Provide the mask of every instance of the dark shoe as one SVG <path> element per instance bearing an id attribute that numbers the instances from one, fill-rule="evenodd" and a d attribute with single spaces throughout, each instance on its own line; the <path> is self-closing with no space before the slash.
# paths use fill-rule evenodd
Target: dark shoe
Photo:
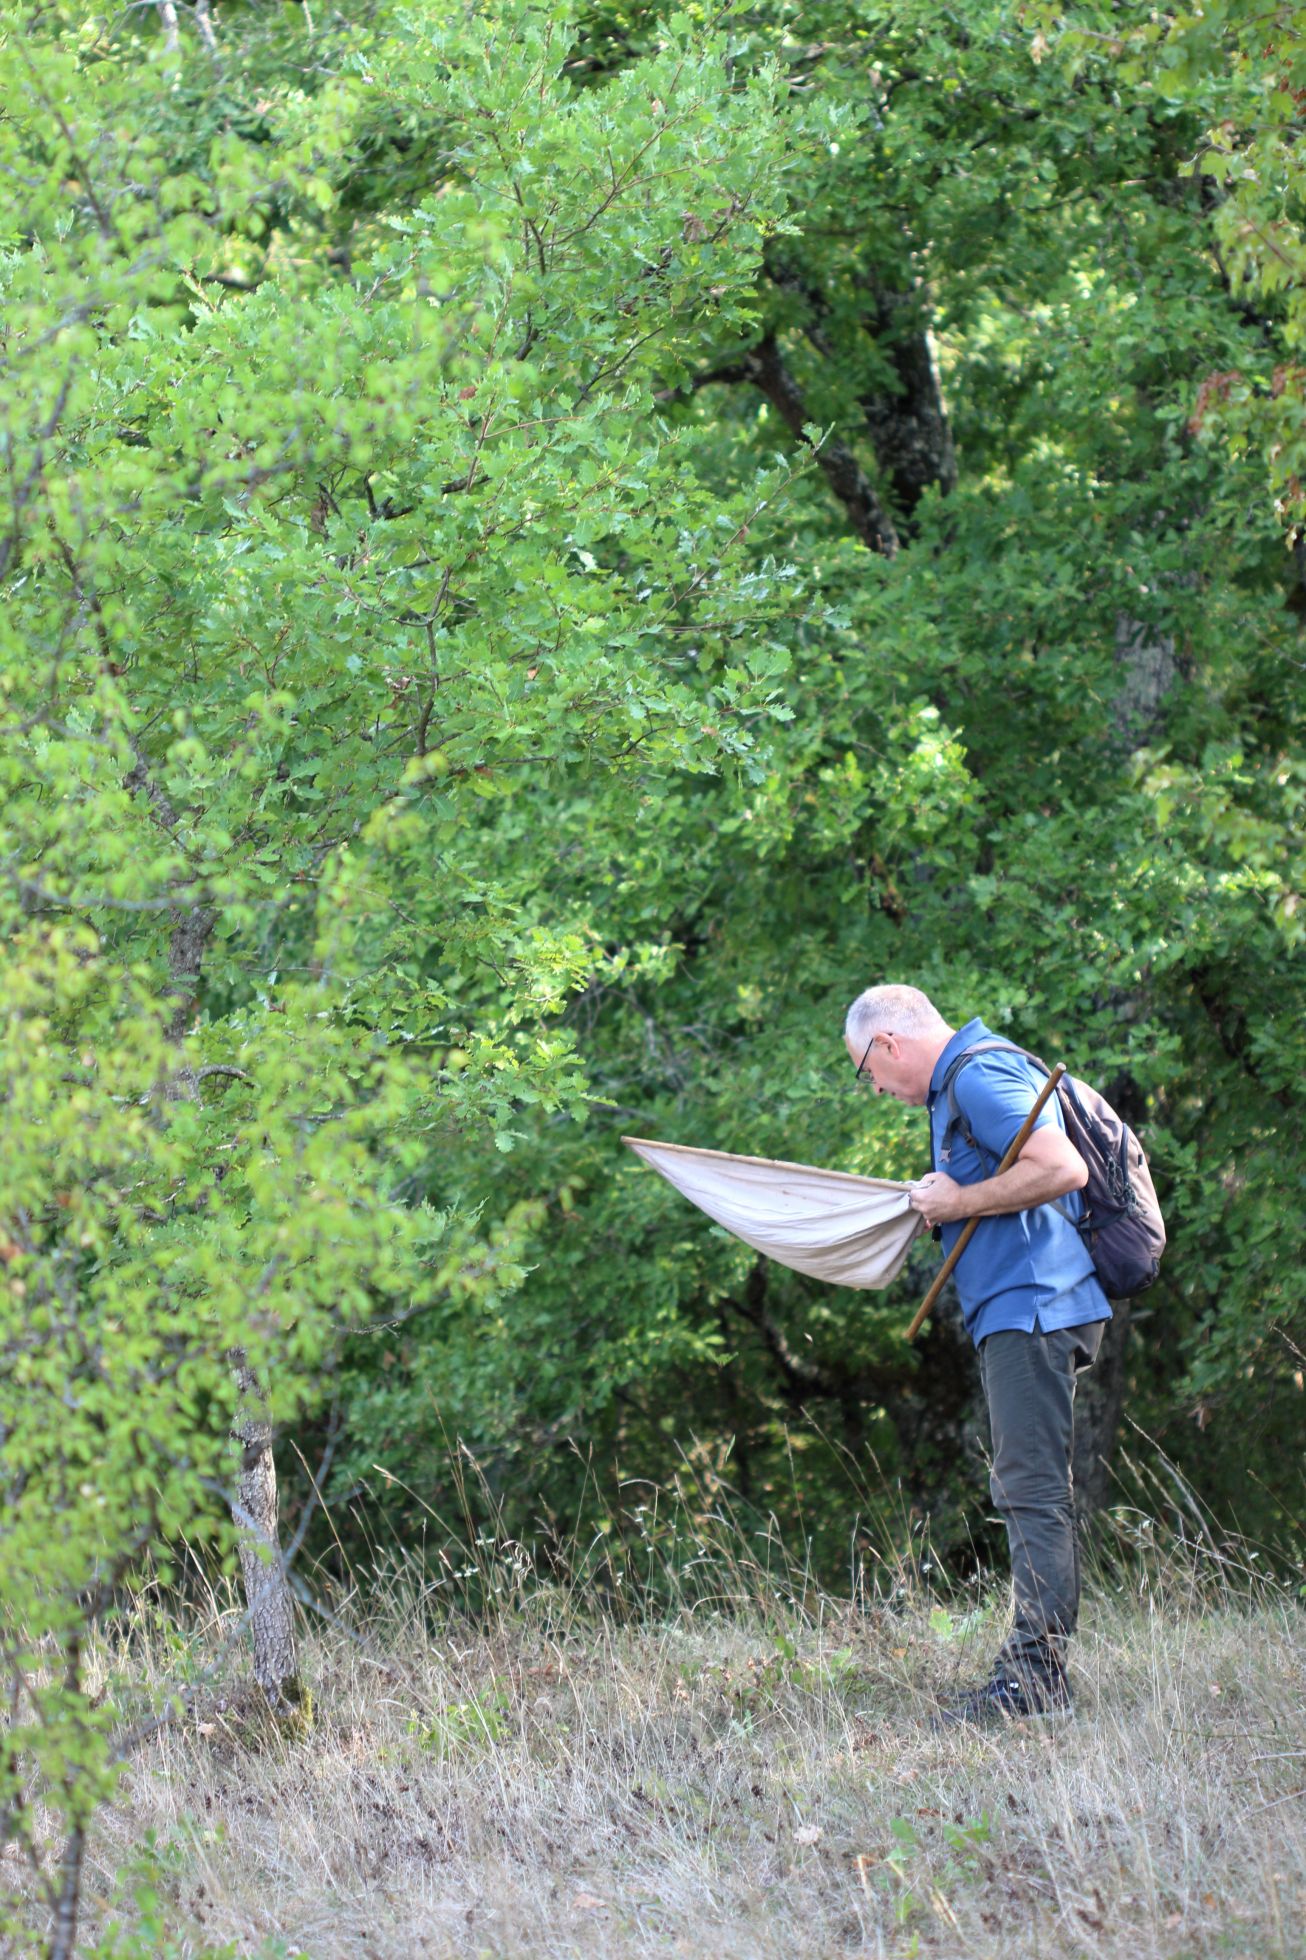
<path id="1" fill-rule="evenodd" d="M 1048 1720 L 1068 1717 L 1073 1714 L 1073 1701 L 1065 1674 L 1044 1674 L 1001 1672 L 957 1701 L 939 1710 L 934 1719 L 934 1727 L 939 1728 L 963 1724 L 988 1725 L 1007 1720 L 1026 1719 Z"/>

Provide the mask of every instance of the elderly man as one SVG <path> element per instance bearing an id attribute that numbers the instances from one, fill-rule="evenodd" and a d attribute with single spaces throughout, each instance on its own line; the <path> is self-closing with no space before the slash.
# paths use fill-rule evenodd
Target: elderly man
<path id="1" fill-rule="evenodd" d="M 848 1010 L 844 1038 L 859 1081 L 930 1113 L 933 1170 L 912 1187 L 910 1202 L 951 1248 L 966 1218 L 981 1220 L 954 1273 L 967 1327 L 976 1347 L 992 1433 L 991 1494 L 1009 1539 L 1015 1609 L 1012 1629 L 986 1682 L 943 1713 L 946 1722 L 1066 1714 L 1073 1706 L 1065 1666 L 1067 1644 L 1076 1627 L 1080 1590 L 1079 1553 L 1071 1484 L 1075 1378 L 1094 1361 L 1111 1311 L 1074 1220 L 1079 1217 L 1087 1167 L 1065 1133 L 1058 1101 L 1051 1097 L 1013 1166 L 994 1174 L 1032 1107 L 1044 1079 L 1022 1055 L 998 1051 L 966 1056 L 976 1044 L 998 1040 L 977 1017 L 955 1031 L 918 988 L 884 984 L 863 991 Z"/>

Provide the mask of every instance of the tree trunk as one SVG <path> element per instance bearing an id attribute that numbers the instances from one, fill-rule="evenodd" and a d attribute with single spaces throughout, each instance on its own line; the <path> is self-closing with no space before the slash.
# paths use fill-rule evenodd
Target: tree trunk
<path id="1" fill-rule="evenodd" d="M 75 1772 L 70 1772 L 64 1783 L 65 1813 L 72 1821 L 60 1860 L 57 1895 L 55 1899 L 52 1931 L 45 1960 L 72 1960 L 76 1949 L 81 1901 L 81 1888 L 86 1846 L 85 1818 L 76 1807 Z M 85 1691 L 82 1664 L 82 1639 L 75 1634 L 68 1646 L 64 1680 L 65 1692 L 71 1705 L 84 1700 Z"/>
<path id="2" fill-rule="evenodd" d="M 297 1671 L 294 1602 L 278 1537 L 278 1494 L 271 1425 L 265 1394 L 252 1370 L 239 1355 L 233 1357 L 241 1399 L 232 1435 L 241 1451 L 236 1497 L 231 1509 L 240 1532 L 239 1553 L 252 1641 L 254 1677 L 275 1715 L 289 1715 L 299 1708 L 304 1699 Z"/>
<path id="3" fill-rule="evenodd" d="M 242 1453 L 232 1514 L 239 1531 L 239 1553 L 252 1641 L 254 1678 L 279 1716 L 294 1712 L 304 1700 L 297 1673 L 294 1606 L 278 1538 L 278 1498 L 271 1425 L 265 1393 L 240 1349 L 230 1355 L 241 1395 L 232 1434 Z M 196 1100 L 200 1095 L 200 1077 L 180 1049 L 196 1013 L 205 950 L 218 916 L 212 907 L 179 904 L 172 914 L 169 948 L 169 995 L 174 1005 L 166 1034 L 178 1052 L 176 1064 L 164 1086 L 165 1101 Z M 167 795 L 152 777 L 145 755 L 137 748 L 135 766 L 126 779 L 127 788 L 144 792 L 162 827 L 176 835 L 179 817 Z"/>
<path id="4" fill-rule="evenodd" d="M 871 547 L 892 556 L 915 532 L 914 514 L 925 491 L 937 486 L 947 496 L 957 485 L 957 463 L 929 321 L 927 296 L 920 286 L 904 293 L 884 289 L 871 281 L 861 299 L 861 324 L 891 367 L 897 387 L 861 398 L 859 404 L 874 448 L 879 478 L 887 488 L 892 509 L 888 510 L 870 487 L 846 442 L 833 436 L 822 451 L 822 466 L 860 534 Z M 845 356 L 828 295 L 797 269 L 769 255 L 766 268 L 773 282 L 800 304 L 802 331 L 824 361 L 837 367 Z M 792 403 L 785 404 L 783 387 L 767 371 L 769 346 L 774 350 L 774 329 L 739 369 L 739 378 L 754 379 L 797 436 L 808 417 L 791 381 Z"/>
<path id="5" fill-rule="evenodd" d="M 1109 708 L 1113 732 L 1133 749 L 1155 740 L 1162 727 L 1171 690 L 1180 673 L 1175 637 L 1121 612 L 1116 617 L 1115 650 L 1120 683 Z"/>
<path id="6" fill-rule="evenodd" d="M 845 508 L 858 535 L 872 551 L 892 557 L 900 543 L 893 524 L 851 448 L 832 432 L 816 452 L 818 464 Z M 769 331 L 744 360 L 742 367 L 798 442 L 808 441 L 804 431 L 812 420 L 796 381 L 781 356 L 775 334 Z"/>
<path id="7" fill-rule="evenodd" d="M 1126 1391 L 1125 1354 L 1130 1318 L 1129 1302 L 1113 1302 L 1113 1319 L 1107 1324 L 1095 1366 L 1079 1379 L 1076 1395 L 1073 1476 L 1076 1513 L 1082 1523 L 1107 1504 L 1110 1482 L 1110 1468 Z"/>
<path id="8" fill-rule="evenodd" d="M 80 1890 L 85 1848 L 85 1827 L 79 1822 L 72 1827 L 60 1861 L 60 1881 L 51 1939 L 47 1952 L 47 1960 L 71 1960 L 76 1948 L 80 1906 Z"/>
<path id="9" fill-rule="evenodd" d="M 890 362 L 899 383 L 898 393 L 863 399 L 862 408 L 881 472 L 891 485 L 895 510 L 910 536 L 914 511 L 926 491 L 936 485 L 947 496 L 957 485 L 957 463 L 926 309 L 920 292 L 902 294 L 879 292 L 866 324 Z"/>

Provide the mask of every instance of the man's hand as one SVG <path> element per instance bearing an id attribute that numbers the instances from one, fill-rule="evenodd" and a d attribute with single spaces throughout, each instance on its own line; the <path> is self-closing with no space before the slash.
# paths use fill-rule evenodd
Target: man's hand
<path id="1" fill-rule="evenodd" d="M 909 1206 L 920 1212 L 930 1226 L 981 1216 L 1004 1214 L 1050 1202 L 1084 1185 L 1089 1174 L 1084 1160 L 1061 1130 L 1050 1125 L 1036 1129 L 1009 1170 L 964 1187 L 943 1172 L 930 1172 L 909 1189 Z"/>
<path id="2" fill-rule="evenodd" d="M 930 1227 L 964 1218 L 972 1214 L 968 1188 L 961 1185 L 943 1172 L 931 1172 L 914 1184 L 909 1191 L 909 1205 L 922 1214 Z"/>

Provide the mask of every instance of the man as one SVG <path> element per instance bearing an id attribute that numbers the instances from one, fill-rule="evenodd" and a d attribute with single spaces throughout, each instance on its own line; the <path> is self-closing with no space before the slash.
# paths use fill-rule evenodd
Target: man
<path id="1" fill-rule="evenodd" d="M 992 1434 L 991 1496 L 1007 1528 L 1013 1579 L 1015 1621 L 988 1680 L 943 1714 L 949 1722 L 1068 1713 L 1072 1704 L 1064 1659 L 1078 1616 L 1081 1573 L 1071 1485 L 1075 1377 L 1095 1360 L 1110 1309 L 1073 1219 L 1080 1216 L 1087 1166 L 1066 1135 L 1057 1098 L 1050 1098 L 1013 1166 L 998 1176 L 995 1170 L 1027 1117 L 1045 1078 L 1019 1054 L 984 1052 L 963 1063 L 947 1082 L 954 1064 L 974 1044 L 997 1039 L 977 1017 L 954 1031 L 923 992 L 908 986 L 884 985 L 865 990 L 848 1010 L 844 1039 L 859 1079 L 904 1103 L 930 1110 L 933 1171 L 913 1185 L 909 1201 L 951 1250 L 966 1218 L 981 1220 L 954 1273 L 968 1331 L 976 1346 Z"/>

